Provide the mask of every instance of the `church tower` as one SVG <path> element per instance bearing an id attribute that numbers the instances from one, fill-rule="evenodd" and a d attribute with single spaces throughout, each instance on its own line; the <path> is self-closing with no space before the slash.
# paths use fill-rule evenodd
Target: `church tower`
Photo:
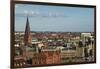
<path id="1" fill-rule="evenodd" d="M 29 22 L 28 17 L 27 18 L 25 30 L 24 39 L 24 45 L 27 46 L 31 46 L 32 44 L 32 34 L 31 34 Z"/>

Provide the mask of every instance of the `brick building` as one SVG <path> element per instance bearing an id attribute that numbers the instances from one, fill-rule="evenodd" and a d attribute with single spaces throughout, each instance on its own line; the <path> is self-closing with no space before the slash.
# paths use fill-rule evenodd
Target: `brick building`
<path id="1" fill-rule="evenodd" d="M 46 56 L 46 64 L 60 64 L 61 60 L 61 58 L 60 51 L 58 50 L 54 51 L 44 51 L 44 53 Z"/>
<path id="2" fill-rule="evenodd" d="M 32 34 L 31 34 L 29 22 L 28 17 L 27 18 L 26 26 L 25 30 L 24 41 L 25 46 L 31 46 L 32 44 Z"/>
<path id="3" fill-rule="evenodd" d="M 44 64 L 60 64 L 61 60 L 60 51 L 58 50 L 52 51 L 54 50 L 47 50 L 43 51 L 39 52 L 41 53 L 36 53 L 33 58 L 32 60 L 32 64 L 34 65 L 38 65 L 37 64 L 39 65 Z"/>
<path id="4" fill-rule="evenodd" d="M 46 55 L 45 54 L 41 52 L 42 53 L 35 53 L 33 58 L 32 59 L 32 65 L 41 65 L 46 64 Z"/>

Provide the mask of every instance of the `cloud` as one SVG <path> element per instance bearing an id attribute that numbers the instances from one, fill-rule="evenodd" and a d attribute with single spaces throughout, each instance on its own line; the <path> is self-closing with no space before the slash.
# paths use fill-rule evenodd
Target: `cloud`
<path id="1" fill-rule="evenodd" d="M 26 10 L 24 10 L 24 14 L 28 14 L 28 11 Z"/>
<path id="2" fill-rule="evenodd" d="M 45 12 L 47 11 L 43 12 L 41 12 L 37 10 L 32 11 L 34 10 L 32 10 L 28 11 L 30 10 L 25 10 L 21 13 L 16 13 L 18 14 L 22 14 L 23 16 L 28 15 L 26 16 L 37 17 L 69 17 L 62 12 L 57 11 L 55 12 L 51 11 L 47 12 L 49 11 Z"/>

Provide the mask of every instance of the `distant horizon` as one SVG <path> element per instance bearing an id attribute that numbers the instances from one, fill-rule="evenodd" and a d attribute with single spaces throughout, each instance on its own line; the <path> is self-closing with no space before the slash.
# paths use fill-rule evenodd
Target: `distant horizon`
<path id="1" fill-rule="evenodd" d="M 95 33 L 93 32 L 69 32 L 57 31 L 29 31 L 33 33 L 34 32 L 55 32 L 66 33 Z M 24 31 L 14 31 L 17 32 L 26 32 Z"/>
<path id="2" fill-rule="evenodd" d="M 28 16 L 30 27 L 31 31 L 37 31 L 46 32 L 44 31 L 53 32 L 94 32 L 94 8 L 85 8 L 81 7 L 83 8 L 75 7 L 69 7 L 65 6 L 67 7 L 57 6 L 38 5 L 32 4 L 34 5 L 24 4 L 16 4 L 15 7 L 15 31 L 25 31 L 25 28 L 27 16 Z"/>

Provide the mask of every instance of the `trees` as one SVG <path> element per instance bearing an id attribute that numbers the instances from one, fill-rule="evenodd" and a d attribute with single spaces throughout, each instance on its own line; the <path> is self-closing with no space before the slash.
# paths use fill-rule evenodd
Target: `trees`
<path id="1" fill-rule="evenodd" d="M 92 48 L 89 52 L 89 56 L 93 56 L 93 51 Z"/>
<path id="2" fill-rule="evenodd" d="M 87 48 L 84 48 L 84 57 L 88 57 L 88 53 Z"/>
<path id="3" fill-rule="evenodd" d="M 83 47 L 83 45 L 82 41 L 79 41 L 78 45 L 80 46 L 78 47 Z"/>

